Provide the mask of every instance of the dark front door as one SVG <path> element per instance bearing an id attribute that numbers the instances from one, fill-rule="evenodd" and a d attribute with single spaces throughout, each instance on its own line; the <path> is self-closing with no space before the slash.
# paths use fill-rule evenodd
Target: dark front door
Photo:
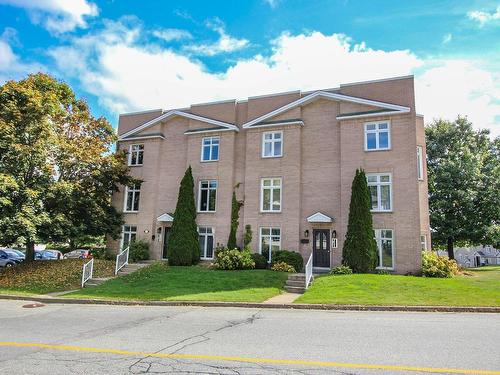
<path id="1" fill-rule="evenodd" d="M 170 227 L 164 227 L 163 246 L 162 257 L 163 259 L 167 259 L 168 257 L 168 240 L 170 233 Z"/>
<path id="2" fill-rule="evenodd" d="M 314 229 L 313 232 L 313 267 L 319 267 L 330 268 L 330 231 L 326 229 Z"/>

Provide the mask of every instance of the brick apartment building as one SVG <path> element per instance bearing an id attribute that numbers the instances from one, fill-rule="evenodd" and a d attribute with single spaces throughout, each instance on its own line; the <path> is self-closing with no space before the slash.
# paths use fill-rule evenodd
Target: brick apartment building
<path id="1" fill-rule="evenodd" d="M 340 264 L 347 224 L 352 182 L 357 167 L 365 170 L 371 193 L 374 228 L 379 254 L 379 267 L 399 273 L 416 272 L 421 268 L 421 249 L 430 247 L 425 141 L 423 117 L 415 112 L 414 80 L 412 76 L 342 85 L 338 88 L 306 92 L 298 91 L 195 105 L 183 109 L 147 111 L 120 115 L 118 148 L 126 150 L 132 175 L 144 181 L 140 186 L 125 187 L 113 196 L 113 204 L 124 213 L 125 220 L 120 241 L 110 241 L 109 246 L 117 251 L 134 238 L 142 238 L 150 243 L 151 259 L 168 258 L 167 238 L 175 209 L 180 181 L 187 167 L 191 164 L 194 179 L 201 253 L 202 259 L 212 259 L 216 243 L 226 244 L 230 229 L 231 199 L 233 190 L 244 203 L 240 211 L 240 224 L 237 237 L 241 245 L 245 225 L 250 224 L 253 232 L 252 248 L 256 253 L 270 248 L 299 251 L 306 261 L 313 253 L 313 267 L 326 269 Z"/>

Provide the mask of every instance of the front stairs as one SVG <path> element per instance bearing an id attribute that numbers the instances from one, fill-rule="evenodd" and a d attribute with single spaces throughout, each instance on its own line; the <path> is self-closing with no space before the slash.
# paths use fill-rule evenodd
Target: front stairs
<path id="1" fill-rule="evenodd" d="M 288 275 L 288 278 L 285 285 L 285 290 L 290 293 L 302 294 L 306 291 L 305 285 L 306 275 L 303 273 L 293 273 Z M 313 276 L 312 280 L 311 278 L 310 284 L 313 282 L 314 276 Z"/>

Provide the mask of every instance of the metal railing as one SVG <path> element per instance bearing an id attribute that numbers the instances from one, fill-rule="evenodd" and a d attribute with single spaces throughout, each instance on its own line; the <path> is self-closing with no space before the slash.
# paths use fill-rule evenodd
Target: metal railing
<path id="1" fill-rule="evenodd" d="M 129 247 L 128 247 L 122 251 L 122 252 L 118 254 L 116 258 L 115 275 L 118 273 L 121 268 L 128 264 L 129 256 Z"/>
<path id="2" fill-rule="evenodd" d="M 313 276 L 313 263 L 312 259 L 313 255 L 312 252 L 306 264 L 305 269 L 305 288 L 307 289 Z"/>
<path id="3" fill-rule="evenodd" d="M 93 275 L 93 271 L 94 259 L 92 258 L 91 260 L 83 265 L 82 277 L 81 286 L 83 288 L 85 283 L 90 279 L 91 279 Z"/>

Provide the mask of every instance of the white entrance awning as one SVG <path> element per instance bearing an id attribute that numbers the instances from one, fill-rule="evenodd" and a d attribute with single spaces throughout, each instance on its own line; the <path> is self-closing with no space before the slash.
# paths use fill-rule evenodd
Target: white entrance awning
<path id="1" fill-rule="evenodd" d="M 162 222 L 171 222 L 173 221 L 173 217 L 172 214 L 166 213 L 163 214 L 157 218 L 157 221 Z"/>
<path id="2" fill-rule="evenodd" d="M 320 212 L 316 212 L 316 213 L 308 217 L 307 220 L 310 223 L 329 223 L 333 222 L 333 218 Z"/>

